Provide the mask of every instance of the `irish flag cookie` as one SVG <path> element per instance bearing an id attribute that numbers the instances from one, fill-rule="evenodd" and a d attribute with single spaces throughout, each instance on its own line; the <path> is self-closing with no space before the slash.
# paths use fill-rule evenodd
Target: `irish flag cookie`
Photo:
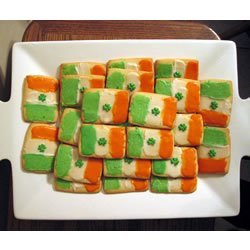
<path id="1" fill-rule="evenodd" d="M 204 127 L 204 136 L 203 140 L 202 145 L 198 147 L 198 157 L 199 173 L 223 174 L 228 172 L 230 160 L 230 132 L 228 128 L 227 128 Z"/>
<path id="2" fill-rule="evenodd" d="M 108 64 L 108 68 L 128 69 L 134 70 L 135 71 L 139 71 L 154 72 L 153 58 L 120 58 L 118 59 L 114 59 L 109 61 Z"/>
<path id="3" fill-rule="evenodd" d="M 227 127 L 229 122 L 230 118 L 232 103 L 232 82 L 228 80 L 212 79 L 201 81 L 201 97 L 200 112 L 203 118 L 204 124 L 206 125 L 222 127 Z"/>
<path id="4" fill-rule="evenodd" d="M 148 92 L 153 93 L 154 91 L 154 74 L 153 72 L 137 71 L 126 69 L 118 69 L 112 68 L 108 70 L 106 85 L 107 88 L 118 89 L 128 90 L 130 93 L 139 92 L 137 91 L 144 92 Z"/>
<path id="5" fill-rule="evenodd" d="M 26 135 L 22 151 L 22 161 L 23 169 L 27 171 L 37 172 L 44 173 L 51 172 L 53 169 L 54 160 L 58 145 L 57 142 L 57 129 L 54 125 L 40 124 L 31 124 L 28 129 Z"/>
<path id="6" fill-rule="evenodd" d="M 152 165 L 152 174 L 156 176 L 167 177 L 177 178 L 178 177 L 192 178 L 196 176 L 198 171 L 197 152 L 195 148 L 187 147 L 175 147 L 174 150 L 173 154 L 171 158 L 167 160 L 153 160 Z"/>
<path id="7" fill-rule="evenodd" d="M 118 124 L 125 123 L 127 121 L 129 101 L 129 92 L 125 90 L 107 89 L 89 89 L 84 92 L 82 106 L 82 118 L 83 122 L 90 123 Z"/>
<path id="8" fill-rule="evenodd" d="M 160 59 L 156 61 L 155 65 L 156 69 L 156 78 L 173 78 L 171 77 L 178 78 L 183 78 L 195 80 L 198 80 L 199 70 L 199 63 L 197 60 L 193 59 Z"/>
<path id="9" fill-rule="evenodd" d="M 172 157 L 173 150 L 174 146 L 174 139 L 172 131 L 168 130 L 161 130 L 145 128 L 135 127 L 127 127 L 127 156 L 131 158 L 159 159 L 166 159 Z"/>
<path id="10" fill-rule="evenodd" d="M 175 145 L 182 146 L 197 146 L 201 144 L 202 143 L 203 133 L 203 123 L 202 116 L 199 114 L 177 114 L 174 129 L 174 133 Z"/>
<path id="11" fill-rule="evenodd" d="M 72 182 L 64 180 L 57 178 L 55 178 L 54 181 L 54 189 L 58 191 L 68 192 L 75 193 L 97 193 L 101 191 L 102 184 L 101 183 L 101 182 L 94 184 L 87 184 L 75 182 Z"/>
<path id="12" fill-rule="evenodd" d="M 126 132 L 125 127 L 117 126 L 99 125 L 83 124 L 81 128 L 81 133 L 79 143 L 79 151 L 82 156 L 90 157 L 103 158 L 124 158 L 125 154 L 126 142 Z"/>
<path id="13" fill-rule="evenodd" d="M 76 76 L 78 75 L 71 75 L 67 76 L 63 76 L 61 79 L 61 105 L 65 107 L 80 107 L 82 102 L 82 97 L 83 93 L 86 89 L 93 88 L 104 88 L 105 86 L 105 78 L 104 76 L 92 75 Z"/>
<path id="14" fill-rule="evenodd" d="M 23 108 L 23 116 L 25 121 L 32 122 L 37 122 L 52 123 L 56 122 L 58 115 L 58 86 L 59 84 L 57 79 L 52 77 L 46 76 L 32 75 L 28 75 L 30 76 L 26 76 L 24 85 Z"/>
<path id="15" fill-rule="evenodd" d="M 145 179 L 149 179 L 151 174 L 151 160 L 137 159 L 126 158 L 122 159 L 105 159 L 104 162 L 104 176 L 109 177 L 125 177 L 132 178 Z"/>
<path id="16" fill-rule="evenodd" d="M 129 179 L 123 178 L 104 178 L 103 188 L 105 193 L 110 193 L 110 194 L 115 193 L 119 193 L 138 192 L 147 191 L 148 189 L 148 180 Z"/>
<path id="17" fill-rule="evenodd" d="M 200 86 L 199 81 L 192 80 L 186 79 L 168 78 L 160 78 L 156 80 L 155 92 L 159 94 L 175 97 L 177 101 L 177 112 L 182 113 L 195 113 L 199 111 L 200 109 Z"/>
<path id="18" fill-rule="evenodd" d="M 106 74 L 106 65 L 102 63 L 96 62 L 71 62 L 69 63 L 65 63 L 61 64 L 60 70 L 60 74 L 61 76 L 70 75 L 96 75 L 105 76 Z"/>
<path id="19" fill-rule="evenodd" d="M 151 184 L 151 191 L 157 193 L 191 193 L 195 191 L 197 187 L 197 177 L 191 178 L 175 178 L 177 179 L 171 178 L 164 178 L 153 176 L 152 175 Z"/>
<path id="20" fill-rule="evenodd" d="M 77 148 L 69 145 L 64 144 L 60 144 L 56 155 L 54 173 L 56 177 L 69 181 L 72 181 L 84 183 L 96 183 L 100 182 L 102 171 L 103 163 L 102 159 L 88 158 L 83 157 L 79 155 Z"/>
<path id="21" fill-rule="evenodd" d="M 174 122 L 176 117 L 177 105 L 175 98 L 163 95 L 141 92 L 137 92 L 132 95 L 130 107 L 129 112 L 129 123 L 142 126 L 156 128 L 169 128 L 169 129 L 173 128 Z"/>
<path id="22" fill-rule="evenodd" d="M 58 138 L 61 142 L 67 143 L 73 145 L 78 145 L 80 128 L 81 126 L 81 113 L 79 110 L 70 108 L 66 108 L 63 112 L 60 123 Z"/>

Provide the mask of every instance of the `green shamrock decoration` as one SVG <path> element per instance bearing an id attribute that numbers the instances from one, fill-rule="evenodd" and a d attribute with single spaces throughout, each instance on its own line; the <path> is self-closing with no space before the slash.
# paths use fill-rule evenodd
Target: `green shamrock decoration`
<path id="1" fill-rule="evenodd" d="M 214 158 L 216 155 L 216 151 L 214 149 L 210 149 L 212 150 L 209 150 L 208 154 L 210 158 Z"/>
<path id="2" fill-rule="evenodd" d="M 39 101 L 43 102 L 46 101 L 46 95 L 44 94 L 40 94 L 38 98 L 39 100 Z"/>
<path id="3" fill-rule="evenodd" d="M 178 127 L 179 130 L 184 132 L 185 130 L 186 132 L 187 126 L 187 125 L 182 123 L 182 125 L 181 123 Z"/>
<path id="4" fill-rule="evenodd" d="M 153 138 L 149 138 L 147 141 L 148 146 L 149 145 L 152 145 L 152 147 L 155 143 L 157 141 Z"/>
<path id="5" fill-rule="evenodd" d="M 80 168 L 84 165 L 83 160 L 78 159 L 75 163 L 75 166 L 79 168 Z"/>
<path id="6" fill-rule="evenodd" d="M 154 107 L 151 111 L 152 114 L 156 116 L 160 114 L 160 110 L 159 109 L 155 107 L 155 109 Z"/>
<path id="7" fill-rule="evenodd" d="M 129 164 L 133 162 L 133 159 L 129 158 L 125 158 L 124 161 L 124 162 Z"/>
<path id="8" fill-rule="evenodd" d="M 40 144 L 38 147 L 38 151 L 42 153 L 46 151 L 45 150 L 48 148 L 43 144 Z"/>
<path id="9" fill-rule="evenodd" d="M 179 101 L 183 99 L 183 94 L 179 92 L 178 91 L 175 95 L 175 98 Z"/>
<path id="10" fill-rule="evenodd" d="M 82 93 L 86 90 L 86 86 L 85 88 L 84 86 L 80 88 L 80 92 L 82 92 Z"/>
<path id="11" fill-rule="evenodd" d="M 212 110 L 216 110 L 218 107 L 218 103 L 216 101 L 212 101 L 210 105 L 210 107 Z"/>
<path id="12" fill-rule="evenodd" d="M 136 89 L 136 85 L 134 83 L 130 83 L 127 85 L 127 89 L 132 92 L 133 91 Z"/>
<path id="13" fill-rule="evenodd" d="M 180 78 L 181 77 L 181 73 L 177 71 L 174 73 L 174 77 L 176 78 Z"/>
<path id="14" fill-rule="evenodd" d="M 107 144 L 107 140 L 105 138 L 101 138 L 98 140 L 98 144 L 101 146 L 105 146 Z"/>
<path id="15" fill-rule="evenodd" d="M 171 164 L 174 164 L 172 165 L 177 166 L 179 162 L 179 159 L 177 158 L 173 158 L 170 160 Z"/>
<path id="16" fill-rule="evenodd" d="M 103 108 L 103 110 L 107 112 L 111 110 L 111 105 L 109 104 L 104 104 L 102 108 Z"/>

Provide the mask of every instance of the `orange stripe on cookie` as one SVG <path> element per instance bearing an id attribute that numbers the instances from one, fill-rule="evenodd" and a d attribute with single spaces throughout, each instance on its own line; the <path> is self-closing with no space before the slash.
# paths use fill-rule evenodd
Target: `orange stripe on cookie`
<path id="1" fill-rule="evenodd" d="M 205 124 L 217 126 L 226 127 L 228 122 L 229 116 L 220 112 L 215 111 L 211 110 L 203 110 L 199 112 L 202 116 L 203 120 Z"/>
<path id="2" fill-rule="evenodd" d="M 99 190 L 101 185 L 101 182 L 99 182 L 95 184 L 83 184 L 85 188 L 87 191 L 87 192 L 92 193 L 93 193 Z"/>
<path id="3" fill-rule="evenodd" d="M 100 178 L 102 173 L 103 163 L 102 159 L 88 158 L 86 169 L 83 178 L 87 179 L 90 183 L 96 183 L 100 181 Z"/>
<path id="4" fill-rule="evenodd" d="M 182 166 L 181 170 L 183 177 L 193 177 L 197 175 L 197 153 L 195 149 L 196 148 L 186 148 L 182 150 Z"/>
<path id="5" fill-rule="evenodd" d="M 202 158 L 198 160 L 199 169 L 199 173 L 224 173 L 226 172 L 227 164 L 227 160 L 226 158 L 218 159 L 212 159 Z"/>
<path id="6" fill-rule="evenodd" d="M 151 161 L 149 160 L 137 159 L 136 162 L 136 169 L 135 173 L 136 177 L 141 178 L 149 179 L 151 174 Z"/>
<path id="7" fill-rule="evenodd" d="M 28 87 L 29 88 L 37 91 L 46 92 L 56 92 L 58 88 L 59 83 L 57 79 L 55 79 L 43 76 L 27 76 L 26 79 Z"/>
<path id="8" fill-rule="evenodd" d="M 176 116 L 177 108 L 177 103 L 176 98 L 171 97 L 167 97 L 163 100 L 164 102 L 164 106 L 162 116 L 163 114 L 163 125 L 168 127 L 171 128 L 173 127 Z"/>
<path id="9" fill-rule="evenodd" d="M 57 141 L 58 132 L 58 128 L 54 127 L 40 126 L 36 126 L 31 129 L 31 135 L 32 139 L 45 139 L 51 141 Z"/>
<path id="10" fill-rule="evenodd" d="M 153 71 L 153 63 L 151 59 L 143 59 L 139 61 L 140 71 L 144 71 L 151 72 Z"/>
<path id="11" fill-rule="evenodd" d="M 153 93 L 154 91 L 154 76 L 152 72 L 145 72 L 147 73 L 142 73 L 140 76 L 140 81 L 141 83 L 140 87 L 140 91 L 144 92 L 148 92 Z"/>
<path id="12" fill-rule="evenodd" d="M 197 178 L 195 177 L 196 178 L 185 179 L 183 178 L 181 182 L 182 184 L 182 191 L 185 193 L 189 193 L 195 191 L 197 184 Z"/>
<path id="13" fill-rule="evenodd" d="M 112 110 L 113 118 L 113 122 L 116 123 L 123 123 L 127 121 L 128 108 L 129 102 L 129 93 L 126 91 L 118 91 L 115 96 L 115 101 Z"/>
<path id="14" fill-rule="evenodd" d="M 187 89 L 186 106 L 186 112 L 190 113 L 194 113 L 199 111 L 200 103 L 200 87 L 199 85 L 194 83 L 195 82 L 188 82 L 187 85 Z"/>
<path id="15" fill-rule="evenodd" d="M 135 188 L 135 191 L 144 191 L 148 190 L 148 181 L 146 180 L 140 180 L 132 179 L 131 181 Z"/>
<path id="16" fill-rule="evenodd" d="M 111 128 L 110 131 L 109 140 L 109 144 L 111 155 L 114 158 L 123 158 L 124 156 L 125 138 L 125 128 L 119 127 L 115 128 Z"/>
<path id="17" fill-rule="evenodd" d="M 98 64 L 94 65 L 91 69 L 91 74 L 94 75 L 100 75 L 105 76 L 106 74 L 106 70 L 104 65 L 101 65 Z"/>
<path id="18" fill-rule="evenodd" d="M 199 65 L 198 61 L 189 61 L 186 66 L 185 78 L 187 79 L 198 80 L 199 66 Z"/>
<path id="19" fill-rule="evenodd" d="M 103 78 L 101 79 L 97 78 L 94 78 L 90 79 L 90 82 L 91 88 L 104 88 L 105 83 L 105 79 Z"/>
<path id="20" fill-rule="evenodd" d="M 168 130 L 160 130 L 160 136 L 161 138 L 159 152 L 160 157 L 164 159 L 169 158 L 172 156 L 174 145 L 174 141 L 172 132 Z"/>
<path id="21" fill-rule="evenodd" d="M 200 144 L 202 140 L 203 130 L 203 120 L 201 115 L 199 114 L 193 114 L 190 119 L 189 124 L 188 139 L 189 143 L 193 146 L 201 145 Z"/>

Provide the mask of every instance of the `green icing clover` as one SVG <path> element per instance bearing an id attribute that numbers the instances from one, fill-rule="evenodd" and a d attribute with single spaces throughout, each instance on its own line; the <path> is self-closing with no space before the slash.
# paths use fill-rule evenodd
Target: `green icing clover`
<path id="1" fill-rule="evenodd" d="M 175 79 L 176 78 L 180 78 L 182 76 L 180 72 L 176 71 L 174 74 Z"/>
<path id="2" fill-rule="evenodd" d="M 107 140 L 105 138 L 101 138 L 98 140 L 98 144 L 101 146 L 105 146 L 107 144 Z"/>
<path id="3" fill-rule="evenodd" d="M 212 101 L 210 105 L 210 107 L 212 110 L 216 110 L 218 107 L 218 103 L 216 101 Z"/>
<path id="4" fill-rule="evenodd" d="M 80 92 L 82 92 L 83 93 L 86 89 L 87 88 L 83 86 L 80 88 Z"/>
<path id="5" fill-rule="evenodd" d="M 175 95 L 175 99 L 176 97 L 179 102 L 182 98 L 183 100 L 183 94 L 179 92 L 178 91 Z"/>
<path id="6" fill-rule="evenodd" d="M 210 149 L 212 150 L 209 150 L 208 154 L 210 158 L 214 158 L 216 155 L 216 151 L 214 149 Z"/>
<path id="7" fill-rule="evenodd" d="M 152 109 L 151 112 L 152 114 L 156 116 L 160 114 L 160 112 L 159 108 L 156 108 L 156 107 Z"/>
<path id="8" fill-rule="evenodd" d="M 149 145 L 152 145 L 152 147 L 155 143 L 157 141 L 153 138 L 149 138 L 147 141 L 148 146 Z"/>
<path id="9" fill-rule="evenodd" d="M 136 85 L 134 83 L 130 83 L 127 85 L 127 89 L 132 92 L 133 91 L 136 89 Z"/>
<path id="10" fill-rule="evenodd" d="M 124 162 L 129 164 L 133 162 L 133 159 L 129 158 L 125 158 L 124 161 Z"/>
<path id="11" fill-rule="evenodd" d="M 83 160 L 78 159 L 75 163 L 75 166 L 79 168 L 80 168 L 84 165 Z"/>
<path id="12" fill-rule="evenodd" d="M 41 94 L 38 96 L 38 100 L 42 102 L 46 101 L 46 95 L 45 94 Z"/>
<path id="13" fill-rule="evenodd" d="M 104 104 L 102 108 L 103 110 L 107 112 L 111 110 L 111 105 L 109 104 Z"/>
<path id="14" fill-rule="evenodd" d="M 44 144 L 40 144 L 38 147 L 38 151 L 42 153 L 45 152 L 46 148 L 47 148 Z"/>
<path id="15" fill-rule="evenodd" d="M 187 126 L 187 125 L 182 123 L 182 125 L 181 123 L 178 127 L 179 130 L 184 132 L 185 130 L 186 132 Z"/>
<path id="16" fill-rule="evenodd" d="M 177 158 L 173 158 L 170 160 L 171 164 L 174 164 L 172 165 L 177 166 L 179 162 L 179 159 Z"/>

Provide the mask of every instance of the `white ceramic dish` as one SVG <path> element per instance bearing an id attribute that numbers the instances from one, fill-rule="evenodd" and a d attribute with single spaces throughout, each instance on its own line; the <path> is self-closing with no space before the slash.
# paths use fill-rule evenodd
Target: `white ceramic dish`
<path id="1" fill-rule="evenodd" d="M 240 189 L 239 185 L 240 173 L 240 163 L 242 156 L 249 155 L 250 149 L 249 131 L 250 125 L 250 99 L 244 100 L 240 99 L 238 92 L 237 71 L 236 48 L 234 42 L 222 41 L 180 40 L 120 40 L 116 41 L 76 41 L 16 43 L 13 49 L 12 84 L 11 98 L 9 102 L 5 103 L 0 102 L 0 159 L 10 159 L 12 166 L 14 206 L 14 213 L 17 218 L 24 219 L 129 219 L 152 218 L 170 218 L 228 216 L 238 215 L 239 210 Z M 59 65 L 63 62 L 72 61 L 106 61 L 111 58 L 122 57 L 134 57 L 137 56 L 147 56 L 155 58 L 172 57 L 197 58 L 200 62 L 200 78 L 219 78 L 232 79 L 234 87 L 233 108 L 230 126 L 231 132 L 232 150 L 230 170 L 226 176 L 199 176 L 197 191 L 191 194 L 154 194 L 150 192 L 112 195 L 106 195 L 102 193 L 92 195 L 63 193 L 54 191 L 52 187 L 52 175 L 25 173 L 21 168 L 20 154 L 26 130 L 29 124 L 22 121 L 21 110 L 22 86 L 24 77 L 28 74 L 42 74 L 55 76 Z"/>

